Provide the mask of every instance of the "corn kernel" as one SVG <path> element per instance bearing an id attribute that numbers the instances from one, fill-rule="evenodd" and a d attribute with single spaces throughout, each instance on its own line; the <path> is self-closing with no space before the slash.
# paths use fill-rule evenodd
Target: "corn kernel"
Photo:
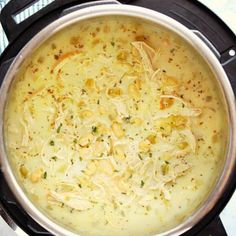
<path id="1" fill-rule="evenodd" d="M 140 90 L 142 87 L 142 83 L 143 83 L 140 79 L 136 79 L 134 82 L 137 89 Z"/>
<path id="2" fill-rule="evenodd" d="M 139 145 L 139 150 L 142 152 L 148 152 L 150 150 L 151 144 L 149 141 L 150 140 L 144 140 L 140 142 Z"/>
<path id="3" fill-rule="evenodd" d="M 178 148 L 182 150 L 186 148 L 188 145 L 188 143 L 186 142 L 182 142 L 178 144 Z"/>
<path id="4" fill-rule="evenodd" d="M 160 103 L 160 110 L 163 110 L 172 106 L 174 102 L 174 99 L 170 98 L 161 98 Z"/>
<path id="5" fill-rule="evenodd" d="M 156 121 L 155 122 L 155 127 L 159 133 L 160 131 L 160 133 L 165 136 L 169 136 L 171 134 L 172 130 L 172 126 L 169 122 L 168 119 L 161 119 Z"/>
<path id="6" fill-rule="evenodd" d="M 128 190 L 128 184 L 123 181 L 124 180 L 119 180 L 118 183 L 118 189 L 119 187 L 120 191 L 125 192 Z"/>
<path id="7" fill-rule="evenodd" d="M 62 166 L 58 166 L 60 167 L 56 170 L 60 173 L 65 173 L 66 169 L 67 171 L 68 165 L 64 164 L 60 165 Z"/>
<path id="8" fill-rule="evenodd" d="M 79 139 L 79 145 L 83 147 L 87 147 L 91 142 L 93 139 L 94 138 L 92 134 L 88 134 L 84 136 Z"/>
<path id="9" fill-rule="evenodd" d="M 81 107 L 85 106 L 85 102 L 82 100 L 78 102 L 78 106 Z"/>
<path id="10" fill-rule="evenodd" d="M 98 134 L 105 134 L 107 131 L 107 127 L 106 126 L 102 124 L 98 124 L 97 126 L 97 130 Z"/>
<path id="11" fill-rule="evenodd" d="M 104 142 L 97 141 L 95 144 L 94 149 L 94 155 L 99 156 L 99 157 L 103 155 L 103 153 L 107 152 L 106 151 L 106 147 L 104 143 Z"/>
<path id="12" fill-rule="evenodd" d="M 132 85 L 131 83 L 128 87 L 129 96 L 130 95 L 135 98 L 139 98 L 140 94 L 139 90 L 136 85 L 132 83 Z"/>
<path id="13" fill-rule="evenodd" d="M 103 115 L 107 113 L 106 109 L 102 106 L 99 106 L 99 112 L 102 116 Z"/>
<path id="14" fill-rule="evenodd" d="M 128 56 L 128 52 L 126 51 L 121 51 L 117 56 L 116 58 L 118 59 L 116 60 L 123 61 L 127 60 Z"/>
<path id="15" fill-rule="evenodd" d="M 164 80 L 163 81 L 164 85 L 169 86 L 177 86 L 178 84 L 178 80 L 175 78 L 171 76 L 165 75 L 164 76 Z"/>
<path id="16" fill-rule="evenodd" d="M 169 170 L 169 164 L 167 163 L 165 163 L 161 165 L 161 170 L 163 175 L 164 175 L 168 174 Z"/>
<path id="17" fill-rule="evenodd" d="M 132 119 L 131 122 L 133 124 L 134 124 L 138 126 L 142 124 L 142 120 L 139 118 L 136 117 Z"/>
<path id="18" fill-rule="evenodd" d="M 42 169 L 39 169 L 37 170 L 31 174 L 30 179 L 32 183 L 37 183 L 41 178 L 43 173 Z"/>
<path id="19" fill-rule="evenodd" d="M 84 110 L 81 114 L 81 118 L 88 118 L 92 116 L 93 114 L 93 112 L 89 110 Z"/>
<path id="20" fill-rule="evenodd" d="M 156 144 L 156 136 L 152 134 L 148 136 L 147 139 L 151 144 Z"/>
<path id="21" fill-rule="evenodd" d="M 187 121 L 186 117 L 180 116 L 173 116 L 172 119 L 173 126 L 178 129 L 181 129 L 185 127 L 187 122 Z"/>
<path id="22" fill-rule="evenodd" d="M 28 169 L 23 165 L 21 165 L 20 168 L 20 173 L 22 176 L 22 177 L 26 178 L 28 175 Z"/>
<path id="23" fill-rule="evenodd" d="M 124 148 L 123 145 L 116 145 L 114 148 L 114 153 L 115 157 L 119 158 L 120 159 L 124 159 L 126 156 L 124 152 Z"/>
<path id="24" fill-rule="evenodd" d="M 90 89 L 94 88 L 94 80 L 92 79 L 87 79 L 85 82 L 85 84 L 86 88 Z"/>
<path id="25" fill-rule="evenodd" d="M 121 89 L 119 88 L 110 88 L 108 91 L 108 95 L 112 97 L 116 97 L 121 95 L 122 93 Z"/>
<path id="26" fill-rule="evenodd" d="M 121 125 L 122 124 L 117 123 L 113 123 L 112 126 L 112 130 L 115 135 L 117 138 L 121 138 L 124 137 L 125 133 Z"/>

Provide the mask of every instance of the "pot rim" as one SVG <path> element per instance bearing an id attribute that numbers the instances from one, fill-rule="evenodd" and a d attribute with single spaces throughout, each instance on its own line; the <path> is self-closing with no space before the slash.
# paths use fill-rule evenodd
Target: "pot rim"
<path id="1" fill-rule="evenodd" d="M 205 43 L 186 27 L 172 18 L 158 12 L 141 7 L 126 5 L 112 5 L 106 5 L 89 7 L 75 11 L 58 19 L 50 24 L 40 31 L 23 47 L 14 60 L 7 72 L 3 81 L 0 91 L 0 158 L 3 172 L 9 186 L 19 202 L 33 219 L 46 229 L 56 235 L 69 236 L 74 236 L 79 235 L 67 229 L 45 214 L 36 207 L 25 194 L 22 188 L 18 183 L 16 178 L 10 166 L 6 153 L 4 142 L 4 137 L 3 124 L 5 103 L 7 99 L 8 90 L 19 68 L 26 58 L 38 47 L 50 37 L 57 32 L 70 25 L 79 21 L 107 15 L 117 15 L 135 17 L 140 19 L 149 21 L 162 26 L 179 35 L 193 47 L 204 59 L 214 74 L 223 94 L 223 98 L 226 102 L 229 126 L 228 135 L 228 151 L 226 157 L 224 166 L 221 175 L 216 184 L 214 189 L 198 209 L 183 222 L 177 226 L 165 232 L 158 234 L 159 236 L 174 235 L 179 235 L 184 233 L 192 228 L 203 219 L 205 215 L 209 214 L 220 199 L 232 178 L 232 174 L 233 170 L 236 165 L 236 148 L 235 141 L 236 127 L 235 122 L 236 118 L 235 101 L 234 94 L 227 76 L 218 60 L 213 53 L 205 44 Z"/>

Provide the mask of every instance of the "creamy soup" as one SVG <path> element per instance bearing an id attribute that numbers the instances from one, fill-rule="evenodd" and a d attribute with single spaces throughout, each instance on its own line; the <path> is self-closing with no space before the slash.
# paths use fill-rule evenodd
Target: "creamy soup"
<path id="1" fill-rule="evenodd" d="M 72 231 L 85 236 L 99 235 L 106 236 L 136 236 L 153 235 L 170 229 L 187 219 L 201 204 L 206 198 L 216 182 L 222 166 L 227 140 L 227 121 L 226 114 L 214 76 L 206 64 L 191 47 L 178 36 L 158 26 L 132 18 L 115 16 L 92 19 L 77 23 L 62 30 L 42 44 L 23 64 L 10 90 L 5 111 L 5 140 L 8 156 L 16 177 L 31 201 L 49 217 Z"/>

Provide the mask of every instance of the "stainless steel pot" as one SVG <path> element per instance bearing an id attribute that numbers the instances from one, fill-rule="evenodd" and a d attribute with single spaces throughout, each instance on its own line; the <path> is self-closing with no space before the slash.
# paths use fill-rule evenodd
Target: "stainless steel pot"
<path id="1" fill-rule="evenodd" d="M 158 235 L 180 235 L 192 228 L 197 224 L 216 207 L 232 179 L 232 175 L 236 167 L 236 117 L 235 100 L 233 92 L 227 76 L 217 58 L 217 53 L 213 50 L 209 49 L 210 44 L 206 45 L 196 34 L 181 24 L 169 17 L 151 10 L 144 8 L 127 5 L 122 5 L 115 1 L 99 1 L 93 6 L 89 6 L 92 4 L 85 4 L 86 8 L 80 9 L 66 15 L 53 22 L 42 30 L 34 37 L 29 41 L 19 53 L 11 65 L 4 79 L 0 92 L 0 145 L 1 167 L 8 184 L 16 197 L 27 212 L 30 215 L 43 227 L 55 235 L 68 236 L 76 235 L 43 214 L 28 198 L 18 183 L 12 170 L 7 157 L 4 144 L 3 129 L 3 114 L 9 88 L 20 66 L 26 58 L 30 56 L 32 52 L 48 38 L 60 30 L 76 22 L 83 20 L 101 16 L 110 15 L 131 16 L 139 18 L 141 20 L 147 20 L 162 26 L 181 36 L 187 42 L 195 48 L 204 59 L 214 73 L 218 83 L 222 91 L 222 100 L 224 101 L 228 115 L 229 128 L 228 135 L 229 139 L 227 153 L 222 171 L 214 189 L 206 200 L 195 213 L 191 215 L 188 219 L 176 227 Z"/>

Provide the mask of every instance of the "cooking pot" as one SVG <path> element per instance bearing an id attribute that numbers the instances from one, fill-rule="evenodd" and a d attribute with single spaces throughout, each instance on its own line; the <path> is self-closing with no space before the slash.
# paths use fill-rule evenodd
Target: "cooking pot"
<path id="1" fill-rule="evenodd" d="M 55 235 L 62 235 L 71 236 L 75 234 L 50 219 L 39 210 L 28 198 L 19 184 L 12 170 L 8 160 L 4 144 L 3 127 L 4 126 L 3 119 L 4 109 L 7 99 L 9 88 L 17 73 L 19 68 L 26 58 L 30 56 L 35 49 L 51 36 L 62 29 L 72 24 L 83 20 L 101 16 L 115 15 L 136 17 L 142 20 L 146 20 L 166 28 L 182 37 L 188 43 L 200 54 L 213 72 L 222 92 L 222 99 L 226 107 L 229 125 L 228 136 L 228 141 L 227 153 L 225 157 L 225 162 L 215 187 L 208 197 L 197 210 L 182 223 L 176 227 L 158 235 L 180 235 L 188 232 L 194 234 L 211 220 L 214 216 L 220 212 L 227 202 L 235 189 L 236 178 L 235 174 L 236 170 L 236 142 L 235 138 L 236 132 L 236 115 L 234 94 L 226 74 L 218 60 L 218 55 L 213 46 L 205 39 L 203 35 L 198 35 L 181 24 L 169 17 L 160 13 L 144 8 L 121 4 L 117 1 L 95 1 L 97 2 L 88 3 L 78 6 L 71 12 L 61 17 L 45 27 L 32 38 L 22 49 L 15 58 L 7 72 L 2 83 L 0 93 L 0 145 L 1 167 L 8 184 L 22 206 L 33 219 L 50 232 Z"/>

